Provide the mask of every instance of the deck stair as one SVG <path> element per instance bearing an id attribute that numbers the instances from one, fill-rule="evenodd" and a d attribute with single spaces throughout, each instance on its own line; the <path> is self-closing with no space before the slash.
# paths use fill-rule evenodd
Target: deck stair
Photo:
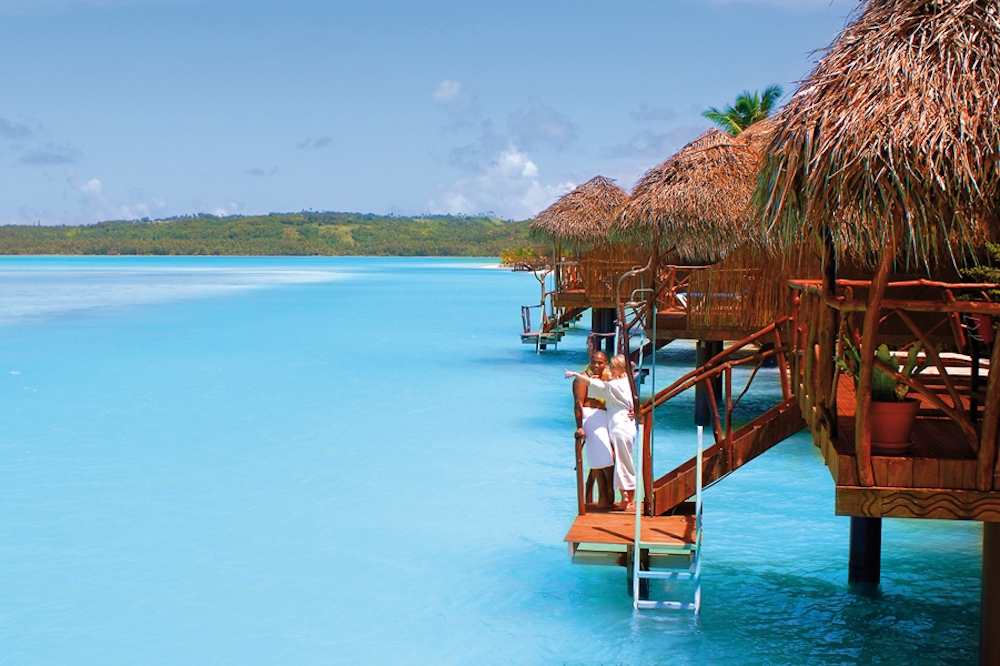
<path id="1" fill-rule="evenodd" d="M 520 337 L 523 344 L 531 344 L 535 345 L 536 352 L 546 349 L 548 344 L 552 344 L 556 346 L 563 336 L 564 332 L 562 328 L 546 329 L 545 307 L 544 303 L 539 305 L 525 306 L 521 306 L 523 330 Z M 539 308 L 541 312 L 543 320 L 540 327 L 532 331 L 531 310 L 535 308 Z"/>
<path id="2" fill-rule="evenodd" d="M 690 610 L 696 614 L 700 612 L 701 590 L 700 574 L 701 566 L 700 558 L 703 527 L 702 494 L 703 430 L 703 426 L 698 426 L 697 448 L 695 458 L 696 481 L 693 506 L 689 503 L 684 504 L 684 508 L 693 508 L 694 536 L 693 542 L 680 552 L 676 549 L 666 550 L 660 545 L 644 538 L 642 527 L 643 518 L 642 502 L 636 501 L 635 517 L 636 523 L 632 553 L 637 555 L 638 561 L 629 562 L 629 570 L 634 610 Z M 682 596 L 678 587 L 667 585 L 659 596 L 670 596 L 666 599 L 650 599 L 651 581 L 674 582 L 683 581 L 693 583 L 694 588 L 690 602 Z M 642 455 L 637 459 L 637 475 L 636 498 L 644 496 L 643 488 Z M 654 565 L 654 553 L 665 560 L 659 567 Z M 681 564 L 676 564 L 669 559 L 671 555 L 680 556 Z"/>
<path id="3" fill-rule="evenodd" d="M 703 487 L 708 487 L 795 433 L 806 427 L 795 397 L 790 397 L 734 432 L 731 438 L 725 438 L 704 450 L 702 478 Z M 696 458 L 693 457 L 655 481 L 653 485 L 653 515 L 665 515 L 696 493 Z"/>
<path id="4" fill-rule="evenodd" d="M 578 320 L 583 313 L 588 308 L 579 307 L 574 308 L 567 308 L 562 313 L 557 316 L 548 318 L 541 329 L 545 332 L 550 332 L 564 330 L 572 323 Z"/>

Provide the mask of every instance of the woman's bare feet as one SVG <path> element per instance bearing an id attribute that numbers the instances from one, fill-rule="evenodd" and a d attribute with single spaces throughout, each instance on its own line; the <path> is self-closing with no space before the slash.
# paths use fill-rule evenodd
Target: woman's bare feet
<path id="1" fill-rule="evenodd" d="M 618 506 L 618 510 L 625 511 L 635 511 L 634 494 L 634 490 L 628 491 L 622 490 L 622 500 Z"/>

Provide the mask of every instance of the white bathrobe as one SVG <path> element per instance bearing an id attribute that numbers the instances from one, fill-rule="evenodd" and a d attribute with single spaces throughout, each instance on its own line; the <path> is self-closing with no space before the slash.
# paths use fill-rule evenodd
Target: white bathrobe
<path id="1" fill-rule="evenodd" d="M 628 415 L 633 406 L 632 394 L 627 376 L 607 381 L 591 378 L 590 385 L 596 395 L 604 400 L 607 409 L 608 429 L 610 440 L 616 454 L 615 473 L 615 488 L 622 490 L 634 490 L 636 485 L 635 471 L 632 454 L 632 450 L 637 431 L 635 421 Z"/>
<path id="2" fill-rule="evenodd" d="M 585 446 L 588 464 L 591 469 L 598 469 L 612 466 L 614 462 L 614 455 L 609 435 L 608 420 L 606 410 L 583 406 L 582 410 L 583 414 L 582 424 L 586 437 L 586 442 Z M 602 397 L 595 394 L 592 385 L 588 385 L 588 397 L 597 398 Z"/>

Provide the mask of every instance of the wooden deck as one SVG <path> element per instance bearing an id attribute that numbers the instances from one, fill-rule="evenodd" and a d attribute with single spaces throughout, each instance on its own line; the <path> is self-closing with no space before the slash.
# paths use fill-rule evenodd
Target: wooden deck
<path id="1" fill-rule="evenodd" d="M 635 535 L 635 513 L 614 511 L 601 513 L 591 512 L 577 517 L 564 540 L 572 544 L 606 544 L 629 545 L 633 544 Z M 643 517 L 641 541 L 667 546 L 691 546 L 695 541 L 695 518 L 690 515 Z"/>
<path id="2" fill-rule="evenodd" d="M 957 424 L 923 399 L 911 437 L 911 449 L 903 456 L 872 456 L 875 487 L 859 486 L 855 453 L 855 400 L 853 379 L 841 376 L 837 397 L 839 435 L 822 448 L 824 459 L 836 484 L 836 511 L 838 515 L 990 520 L 1000 520 L 1000 493 L 975 491 L 976 455 Z M 958 383 L 963 410 L 969 411 L 969 381 L 959 378 Z M 942 382 L 939 395 L 947 405 L 951 402 Z"/>
<path id="3" fill-rule="evenodd" d="M 975 488 L 974 476 L 977 456 L 965 440 L 957 424 L 921 399 L 921 408 L 911 436 L 912 445 L 906 456 L 872 456 L 877 485 L 911 488 L 949 488 L 970 490 Z M 831 450 L 823 453 L 837 485 L 854 486 L 858 483 L 854 453 L 856 405 L 852 378 L 841 376 L 837 399 L 839 436 L 833 440 Z M 968 393 L 963 393 L 963 409 L 969 410 Z M 942 384 L 941 397 L 948 402 L 947 394 Z"/>
<path id="4" fill-rule="evenodd" d="M 656 318 L 656 337 L 658 341 L 687 340 L 712 340 L 719 341 L 740 340 L 754 333 L 760 329 L 747 330 L 734 327 L 722 327 L 708 328 L 691 326 L 686 311 L 678 309 L 658 311 Z M 652 337 L 652 330 L 646 330 L 647 336 Z"/>

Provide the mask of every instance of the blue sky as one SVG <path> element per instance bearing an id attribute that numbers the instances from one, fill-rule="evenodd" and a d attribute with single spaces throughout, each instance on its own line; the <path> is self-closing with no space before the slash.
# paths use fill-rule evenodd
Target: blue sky
<path id="1" fill-rule="evenodd" d="M 322 210 L 408 215 L 435 213 L 492 213 L 511 220 L 529 218 L 576 185 L 601 173 L 630 190 L 637 178 L 711 125 L 699 115 L 706 107 L 730 104 L 743 89 L 757 90 L 777 82 L 789 92 L 858 6 L 857 0 L 625 0 L 621 2 L 490 0 L 345 2 L 301 0 L 0 0 L 0 47 L 4 68 L 0 83 L 0 224 L 73 224 L 202 213 L 241 214 Z"/>

